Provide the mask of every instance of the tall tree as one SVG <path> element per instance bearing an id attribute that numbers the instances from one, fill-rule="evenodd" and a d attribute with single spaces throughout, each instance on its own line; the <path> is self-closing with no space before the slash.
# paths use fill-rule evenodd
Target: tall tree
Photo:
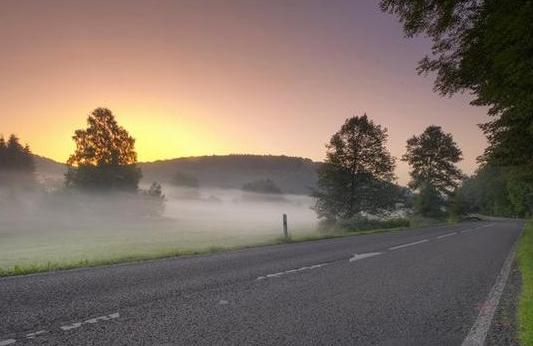
<path id="1" fill-rule="evenodd" d="M 332 136 L 327 147 L 325 163 L 319 168 L 318 175 L 317 189 L 314 194 L 316 198 L 315 209 L 319 217 L 334 221 L 349 218 L 363 211 L 378 212 L 393 206 L 395 201 L 391 198 L 393 194 L 386 193 L 397 187 L 393 184 L 395 160 L 388 151 L 385 145 L 388 137 L 386 128 L 377 125 L 365 115 L 348 118 L 339 131 Z"/>
<path id="2" fill-rule="evenodd" d="M 402 160 L 408 162 L 411 167 L 410 173 L 411 179 L 409 185 L 412 189 L 417 190 L 429 184 L 444 196 L 449 196 L 457 187 L 464 176 L 462 172 L 456 165 L 462 158 L 462 152 L 454 141 L 452 135 L 448 133 L 444 133 L 440 126 L 428 126 L 421 135 L 412 137 L 407 141 L 406 154 L 403 155 Z"/>
<path id="3" fill-rule="evenodd" d="M 492 160 L 499 165 L 511 165 L 521 166 L 531 171 L 533 166 L 533 41 L 530 36 L 533 31 L 533 1 L 523 0 L 381 0 L 381 7 L 385 11 L 397 14 L 402 22 L 407 36 L 426 34 L 433 39 L 432 55 L 424 58 L 419 65 L 419 73 L 436 72 L 435 89 L 443 95 L 450 95 L 457 92 L 469 90 L 475 98 L 472 103 L 491 107 L 489 113 L 497 119 L 481 126 L 490 141 L 483 160 Z"/>
<path id="4" fill-rule="evenodd" d="M 112 112 L 105 108 L 97 108 L 88 116 L 86 129 L 76 130 L 73 139 L 76 145 L 76 149 L 67 162 L 69 166 L 66 176 L 66 185 L 71 186 L 93 189 L 137 190 L 139 181 L 141 177 L 141 172 L 137 165 L 137 156 L 134 148 L 135 140 L 123 127 L 119 126 Z"/>

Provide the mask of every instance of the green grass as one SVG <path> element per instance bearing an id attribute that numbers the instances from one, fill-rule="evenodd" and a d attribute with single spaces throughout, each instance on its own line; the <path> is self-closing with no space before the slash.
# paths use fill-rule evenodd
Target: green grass
<path id="1" fill-rule="evenodd" d="M 519 300 L 518 318 L 519 322 L 519 333 L 521 344 L 527 346 L 533 346 L 533 220 L 531 220 L 527 223 L 521 238 L 518 253 L 518 260 L 522 277 L 522 288 Z"/>
<path id="2" fill-rule="evenodd" d="M 92 232 L 51 233 L 39 234 L 34 233 L 24 234 L 0 234 L 0 277 L 22 275 L 43 272 L 135 262 L 181 256 L 204 255 L 253 247 L 354 236 L 417 229 L 428 225 L 424 224 L 411 227 L 385 228 L 353 232 L 340 229 L 308 231 L 303 229 L 292 231 L 289 240 L 271 233 L 267 235 L 250 235 L 243 231 L 232 236 L 226 235 L 217 237 L 210 233 L 202 234 L 198 232 L 182 232 L 178 234 L 171 231 L 154 231 L 149 234 L 144 230 L 138 232 L 134 230 L 96 233 Z"/>

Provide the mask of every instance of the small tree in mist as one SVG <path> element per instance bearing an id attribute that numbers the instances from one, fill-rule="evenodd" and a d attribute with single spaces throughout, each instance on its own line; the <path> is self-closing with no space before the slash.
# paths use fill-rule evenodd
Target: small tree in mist
<path id="1" fill-rule="evenodd" d="M 339 131 L 332 136 L 328 145 L 325 163 L 318 169 L 318 177 L 317 188 L 314 194 L 316 198 L 315 210 L 320 218 L 325 218 L 330 221 L 336 221 L 350 218 L 363 211 L 377 213 L 394 207 L 397 188 L 394 182 L 394 174 L 395 160 L 386 148 L 387 134 L 387 129 L 376 124 L 365 115 L 348 118 Z"/>
<path id="2" fill-rule="evenodd" d="M 114 116 L 110 110 L 105 108 L 96 108 L 89 116 L 87 120 L 88 128 L 76 130 L 73 138 L 77 148 L 67 161 L 69 167 L 66 176 L 66 185 L 87 189 L 111 189 L 131 191 L 137 191 L 139 181 L 142 175 L 140 169 L 137 165 L 137 155 L 134 148 L 135 140 L 123 127 L 119 126 Z"/>
<path id="3" fill-rule="evenodd" d="M 242 186 L 242 190 L 250 192 L 262 193 L 273 194 L 283 194 L 282 190 L 278 187 L 272 179 L 266 178 L 268 179 L 260 179 L 250 182 L 246 183 Z"/>
<path id="4" fill-rule="evenodd" d="M 176 172 L 172 180 L 172 183 L 177 186 L 193 188 L 198 188 L 199 186 L 199 182 L 197 178 L 195 176 L 191 175 L 181 172 Z"/>

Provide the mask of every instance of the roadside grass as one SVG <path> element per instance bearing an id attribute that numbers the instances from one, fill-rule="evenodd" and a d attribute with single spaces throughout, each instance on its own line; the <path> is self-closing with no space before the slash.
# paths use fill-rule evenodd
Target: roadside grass
<path id="1" fill-rule="evenodd" d="M 526 225 L 520 241 L 518 253 L 518 260 L 522 277 L 522 288 L 519 303 L 518 313 L 520 341 L 522 345 L 529 346 L 533 346 L 533 220 L 529 220 Z"/>
<path id="2" fill-rule="evenodd" d="M 239 241 L 236 245 L 213 245 L 191 248 L 182 248 L 170 247 L 151 249 L 149 252 L 141 253 L 137 251 L 115 254 L 100 255 L 99 257 L 90 257 L 79 259 L 67 259 L 56 261 L 43 261 L 35 263 L 22 263 L 0 268 L 0 277 L 17 276 L 38 273 L 109 265 L 125 263 L 129 263 L 184 256 L 206 255 L 255 247 L 320 240 L 355 236 L 389 232 L 398 232 L 408 230 L 414 230 L 429 226 L 439 226 L 448 224 L 450 223 L 435 223 L 425 222 L 421 224 L 416 223 L 409 227 L 382 228 L 360 231 L 354 231 L 339 229 L 320 230 L 313 232 L 293 232 L 289 238 L 287 239 L 282 236 L 276 237 L 275 236 L 259 240 Z"/>

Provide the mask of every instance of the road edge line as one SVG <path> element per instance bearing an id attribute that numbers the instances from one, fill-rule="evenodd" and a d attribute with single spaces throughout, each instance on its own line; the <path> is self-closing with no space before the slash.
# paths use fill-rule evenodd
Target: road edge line
<path id="1" fill-rule="evenodd" d="M 506 258 L 501 270 L 497 277 L 496 281 L 483 304 L 481 310 L 469 332 L 462 344 L 462 346 L 480 346 L 484 345 L 487 336 L 499 303 L 502 294 L 506 286 L 511 269 L 516 253 L 517 247 L 522 233 L 522 229 L 514 242 L 509 253 Z"/>

